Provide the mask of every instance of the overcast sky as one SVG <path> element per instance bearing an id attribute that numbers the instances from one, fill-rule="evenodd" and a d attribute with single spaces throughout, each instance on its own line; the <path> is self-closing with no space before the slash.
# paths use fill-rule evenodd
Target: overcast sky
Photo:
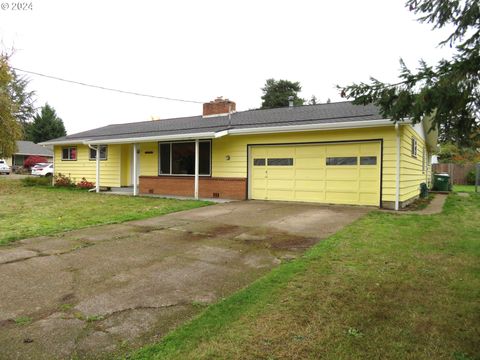
<path id="1" fill-rule="evenodd" d="M 32 10 L 19 11 L 11 10 L 11 2 L 0 0 L 9 4 L 9 9 L 0 11 L 0 36 L 4 47 L 17 49 L 11 62 L 14 67 L 92 84 L 155 95 L 207 102 L 218 96 L 227 97 L 237 103 L 237 111 L 260 107 L 261 89 L 267 78 L 298 80 L 302 86 L 301 96 L 308 99 L 314 94 L 321 102 L 341 100 L 334 85 L 368 80 L 370 75 L 385 81 L 396 81 L 401 56 L 409 66 L 416 67 L 419 57 L 433 63 L 443 57 L 450 57 L 451 49 L 435 46 L 446 36 L 444 31 L 431 31 L 431 25 L 416 23 L 415 16 L 404 7 L 404 0 L 269 1 L 265 0 L 220 1 L 204 0 L 148 1 L 32 0 Z M 30 75 L 30 89 L 36 91 L 38 108 L 46 102 L 54 107 L 64 122 L 69 134 L 109 124 L 149 120 L 153 116 L 160 119 L 201 114 L 202 105 L 143 98 L 89 88 Z"/>

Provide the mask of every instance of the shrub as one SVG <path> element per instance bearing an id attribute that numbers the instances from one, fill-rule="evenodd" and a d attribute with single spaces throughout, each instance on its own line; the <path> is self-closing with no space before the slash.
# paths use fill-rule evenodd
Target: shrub
<path id="1" fill-rule="evenodd" d="M 26 168 L 30 168 L 36 164 L 39 163 L 44 163 L 48 162 L 46 158 L 40 156 L 36 156 L 32 155 L 33 156 L 28 156 L 24 161 L 24 165 L 22 165 Z"/>
<path id="2" fill-rule="evenodd" d="M 60 173 L 58 173 L 58 174 L 54 176 L 54 185 L 60 187 L 75 187 L 75 183 L 74 182 L 70 177 Z"/>
<path id="3" fill-rule="evenodd" d="M 81 180 L 76 186 L 81 189 L 91 189 L 95 187 L 95 184 L 93 182 L 87 181 L 85 177 L 84 176 Z"/>
<path id="4" fill-rule="evenodd" d="M 467 173 L 466 177 L 466 181 L 468 185 L 475 185 L 476 170 L 474 169 L 473 169 Z"/>
<path id="5" fill-rule="evenodd" d="M 47 177 L 28 177 L 21 179 L 22 184 L 25 186 L 51 186 L 52 184 L 51 178 Z"/>

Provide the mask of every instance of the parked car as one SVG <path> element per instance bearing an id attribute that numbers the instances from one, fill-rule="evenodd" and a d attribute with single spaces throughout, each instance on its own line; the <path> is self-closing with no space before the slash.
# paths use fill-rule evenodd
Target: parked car
<path id="1" fill-rule="evenodd" d="M 9 165 L 7 164 L 5 160 L 1 159 L 0 160 L 0 174 L 5 174 L 9 175 L 11 171 L 11 169 Z"/>
<path id="2" fill-rule="evenodd" d="M 53 164 L 45 163 L 41 165 L 40 164 L 36 164 L 36 165 L 32 167 L 31 172 L 32 175 L 43 176 L 53 176 L 54 168 L 53 169 Z"/>
<path id="3" fill-rule="evenodd" d="M 33 172 L 38 170 L 41 169 L 45 168 L 46 166 L 50 165 L 50 163 L 44 162 L 42 163 L 36 163 L 36 164 L 32 166 L 30 170 L 33 175 Z"/>

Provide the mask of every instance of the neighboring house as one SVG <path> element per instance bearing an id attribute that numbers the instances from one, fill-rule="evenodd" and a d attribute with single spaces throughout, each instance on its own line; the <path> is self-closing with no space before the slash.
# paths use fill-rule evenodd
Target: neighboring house
<path id="1" fill-rule="evenodd" d="M 6 159 L 7 163 L 11 166 L 16 166 L 23 167 L 25 159 L 29 156 L 40 156 L 46 158 L 48 162 L 53 162 L 53 148 L 50 146 L 44 146 L 36 144 L 30 141 L 17 141 L 17 150 L 15 154 L 11 157 Z"/>
<path id="2" fill-rule="evenodd" d="M 426 121 L 413 126 L 407 121 L 395 125 L 389 120 L 382 117 L 375 106 L 358 106 L 348 102 L 235 112 L 235 102 L 219 98 L 203 105 L 203 116 L 198 116 L 112 125 L 52 140 L 43 144 L 54 145 L 55 172 L 65 174 L 79 181 L 83 176 L 97 184 L 97 191 L 102 187 L 116 187 L 133 186 L 133 193 L 199 197 L 203 198 L 248 199 L 316 202 L 323 203 L 366 205 L 399 208 L 418 197 L 420 184 L 430 182 L 430 155 L 436 146 L 437 134 L 427 131 L 430 125 Z M 99 158 L 96 155 L 96 146 L 100 146 Z"/>

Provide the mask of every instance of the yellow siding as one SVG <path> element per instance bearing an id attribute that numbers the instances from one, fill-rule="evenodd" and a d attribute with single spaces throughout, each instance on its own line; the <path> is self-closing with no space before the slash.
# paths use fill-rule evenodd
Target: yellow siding
<path id="1" fill-rule="evenodd" d="M 427 170 L 429 162 L 427 157 L 429 157 L 425 142 L 417 132 L 409 125 L 401 126 L 401 151 L 400 174 L 400 201 L 405 201 L 410 199 L 419 195 L 420 191 L 420 184 L 424 182 L 428 184 L 430 175 Z M 411 153 L 412 136 L 417 140 L 417 156 L 413 157 Z M 426 156 L 425 172 L 422 168 L 423 156 Z"/>
<path id="2" fill-rule="evenodd" d="M 62 160 L 62 150 L 63 146 L 54 146 L 55 160 L 54 166 L 56 174 L 61 173 L 70 177 L 76 182 L 80 182 L 82 177 L 84 177 L 89 181 L 96 182 L 96 160 L 89 160 L 89 149 L 87 145 L 73 144 L 69 146 L 77 146 L 77 160 L 72 161 Z M 100 163 L 100 186 L 116 187 L 120 187 L 120 169 L 121 149 L 121 145 L 108 145 L 108 151 L 107 160 L 102 160 Z"/>
<path id="3" fill-rule="evenodd" d="M 129 186 L 133 185 L 131 177 L 132 175 L 131 170 L 131 166 L 133 154 L 133 146 L 130 144 L 122 144 L 121 147 L 121 186 Z"/>
<path id="4" fill-rule="evenodd" d="M 139 155 L 140 163 L 140 175 L 145 176 L 157 176 L 159 172 L 158 171 L 158 142 L 153 142 L 151 143 L 144 143 L 140 144 L 140 157 Z"/>
<path id="5" fill-rule="evenodd" d="M 247 175 L 247 144 L 301 143 L 310 142 L 348 141 L 378 139 L 384 138 L 383 151 L 384 162 L 383 165 L 383 201 L 395 201 L 395 171 L 396 167 L 395 154 L 395 131 L 393 126 L 373 128 L 325 131 L 315 131 L 291 133 L 284 133 L 257 135 L 231 136 L 212 140 L 212 177 L 241 177 L 245 178 Z M 230 160 L 226 160 L 226 155 L 230 155 Z"/>

